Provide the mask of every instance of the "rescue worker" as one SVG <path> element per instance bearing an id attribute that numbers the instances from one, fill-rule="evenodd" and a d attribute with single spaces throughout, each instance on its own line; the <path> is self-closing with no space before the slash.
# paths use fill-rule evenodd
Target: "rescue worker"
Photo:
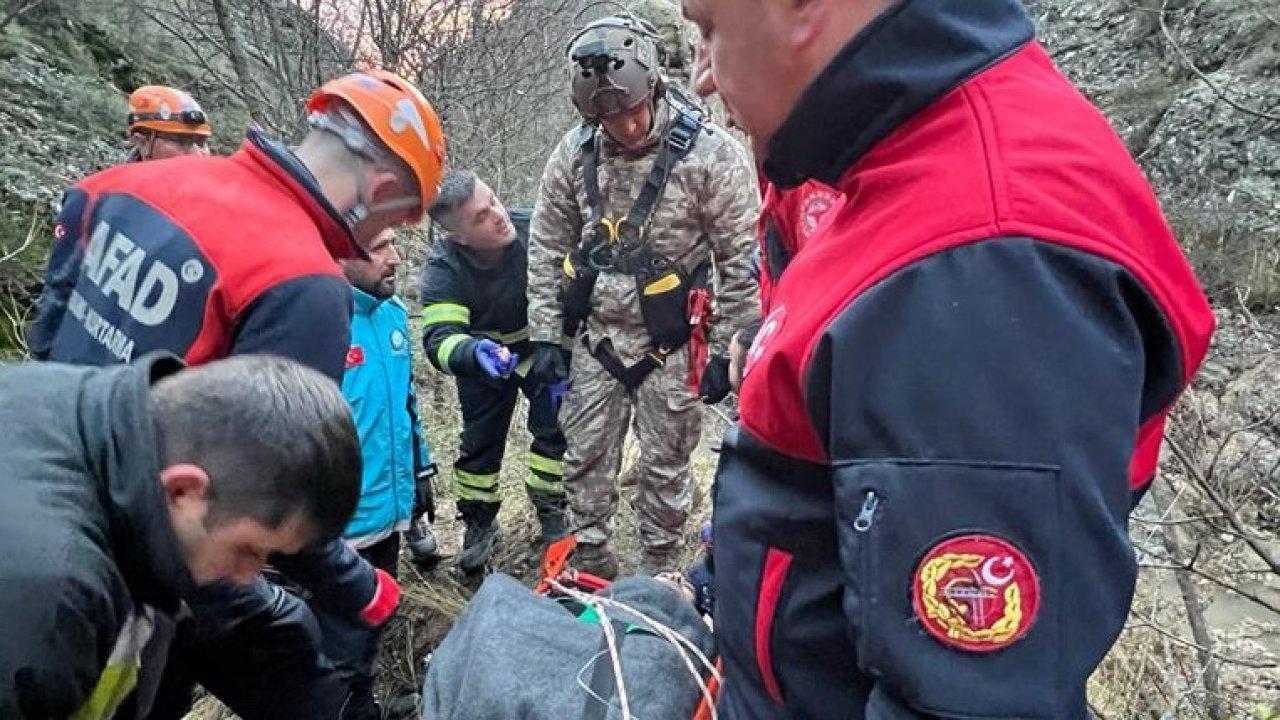
<path id="1" fill-rule="evenodd" d="M 433 199 L 444 160 L 443 138 L 435 113 L 415 87 L 391 73 L 372 71 L 345 76 L 323 85 L 306 103 L 311 131 L 294 150 L 252 129 L 240 150 L 228 158 L 190 157 L 118 166 L 89 177 L 65 193 L 29 345 L 36 357 L 94 366 L 126 361 L 152 350 L 169 350 L 195 365 L 230 355 L 265 352 L 297 360 L 340 382 L 350 342 L 351 291 L 334 258 L 351 258 L 387 227 L 418 222 Z M 319 652 L 314 618 L 304 602 L 263 581 L 246 588 L 207 586 L 192 601 L 194 619 L 178 637 L 182 650 L 171 657 L 155 718 L 181 717 L 191 702 L 190 688 L 197 681 L 247 720 L 274 717 L 337 717 L 348 691 Z M 393 613 L 399 592 L 393 577 L 372 567 L 343 542 L 334 541 L 297 555 L 272 558 L 272 563 L 328 612 L 380 626 Z"/>
<path id="2" fill-rule="evenodd" d="M 719 402 L 729 391 L 726 346 L 737 324 L 749 322 L 756 314 L 755 287 L 748 272 L 759 199 L 752 167 L 741 145 L 668 90 L 658 70 L 656 49 L 648 31 L 632 18 L 613 17 L 593 22 L 574 37 L 569 48 L 573 102 L 584 120 L 555 147 L 543 174 L 530 234 L 529 289 L 533 360 L 530 376 L 548 386 L 570 374 L 573 380 L 560 416 L 568 443 L 565 480 L 580 546 L 574 564 L 598 575 L 614 576 L 618 566 L 608 543 L 617 502 L 623 442 L 630 425 L 638 438 L 639 457 L 632 469 L 642 544 L 642 571 L 650 574 L 677 569 L 691 493 L 689 458 L 700 438 L 701 414 L 696 401 Z M 585 351 L 572 353 L 572 373 L 559 339 L 581 333 Z"/>
<path id="3" fill-rule="evenodd" d="M 349 258 L 338 261 L 351 287 L 354 306 L 351 335 L 341 390 L 351 407 L 362 449 L 362 477 L 360 498 L 343 539 L 375 567 L 396 578 L 401 534 L 417 530 L 408 540 L 420 552 L 435 553 L 435 543 L 429 527 L 417 519 L 424 513 L 434 516 L 430 482 L 435 469 L 418 417 L 417 399 L 412 374 L 412 347 L 408 330 L 408 310 L 396 294 L 396 273 L 401 261 L 391 228 L 376 236 L 366 248 L 367 258 Z M 319 615 L 326 653 L 351 685 L 352 697 L 343 710 L 343 719 L 379 720 L 385 715 L 373 697 L 374 668 L 380 631 L 320 611 Z M 387 705 L 413 705 L 414 696 L 404 696 Z"/>
<path id="4" fill-rule="evenodd" d="M 149 85 L 137 88 L 129 95 L 128 129 L 129 161 L 133 162 L 191 155 L 208 155 L 207 142 L 212 130 L 204 111 L 190 94 L 168 86 Z"/>
<path id="5" fill-rule="evenodd" d="M 765 320 L 749 352 L 740 397 L 741 420 L 722 445 L 714 503 L 716 628 L 726 674 L 719 709 L 723 718 L 1087 718 L 1086 682 L 1125 625 L 1137 575 L 1127 518 L 1155 474 L 1165 415 L 1202 363 L 1214 324 L 1210 308 L 1146 181 L 1105 118 L 1055 68 L 1018 0 L 810 0 L 684 0 L 685 13 L 704 30 L 714 82 L 751 138 L 768 180 L 762 229 Z M 794 196 L 779 207 L 780 189 Z"/>
<path id="6" fill-rule="evenodd" d="M 5 458 L 4 498 L 0 510 L 0 717 L 13 720 L 136 718 L 145 716 L 156 691 L 183 604 L 202 582 L 254 583 L 269 553 L 296 552 L 308 544 L 337 538 L 355 505 L 359 489 L 359 446 L 349 411 L 332 380 L 295 362 L 267 356 L 235 357 L 185 371 L 174 357 L 157 353 L 125 367 L 81 368 L 58 364 L 26 364 L 0 369 L 0 456 Z M 131 696 L 131 710 L 119 708 Z"/>
<path id="7" fill-rule="evenodd" d="M 627 12 L 635 18 L 650 24 L 657 34 L 655 41 L 658 54 L 658 63 L 667 79 L 683 90 L 691 89 L 691 73 L 694 65 L 697 43 L 697 32 L 682 16 L 680 7 L 669 0 L 637 0 L 627 6 Z"/>
<path id="8" fill-rule="evenodd" d="M 527 379 L 530 352 L 527 297 L 529 210 L 507 210 L 491 188 L 469 171 L 450 170 L 445 176 L 430 216 L 448 233 L 432 247 L 422 279 L 423 339 L 428 359 L 438 370 L 455 376 L 463 423 L 454 474 L 459 514 L 465 525 L 463 548 L 457 563 L 466 573 L 482 569 L 498 543 L 499 476 L 512 414 L 521 393 L 529 400 L 528 427 L 532 437 L 523 484 L 540 522 L 542 544 L 550 543 L 566 533 L 566 504 L 563 482 L 564 437 L 557 421 L 558 397 L 553 388 L 536 385 Z"/>

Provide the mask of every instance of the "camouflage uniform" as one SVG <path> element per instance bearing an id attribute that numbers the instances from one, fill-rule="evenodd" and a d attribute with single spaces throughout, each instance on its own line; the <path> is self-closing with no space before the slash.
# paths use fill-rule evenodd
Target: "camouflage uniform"
<path id="1" fill-rule="evenodd" d="M 632 426 L 641 447 L 636 474 L 642 540 L 647 551 L 668 554 L 679 547 L 690 499 L 689 459 L 700 437 L 700 409 L 687 381 L 688 353 L 682 348 L 668 357 L 665 366 L 654 371 L 631 394 L 588 352 L 575 352 L 572 361 L 573 384 L 560 414 L 568 445 L 565 460 L 565 482 L 580 542 L 601 546 L 607 541 L 617 502 L 617 482 L 626 430 Z M 689 154 L 677 164 L 653 213 L 648 242 L 654 252 L 680 263 L 687 270 L 714 259 L 716 310 L 708 336 L 711 353 L 724 353 L 734 328 L 758 314 L 756 292 L 749 268 L 759 204 L 755 173 L 742 146 L 716 125 L 707 125 Z M 555 342 L 561 340 L 562 310 L 558 297 L 565 254 L 586 239 L 589 211 L 580 156 L 582 132 L 575 127 L 556 147 L 544 171 L 530 235 L 529 264 L 529 314 L 533 341 Z M 632 365 L 643 356 L 650 345 L 632 276 L 602 271 L 596 282 L 584 334 L 588 349 L 607 339 L 623 364 Z M 649 173 L 671 111 L 665 96 L 657 101 L 650 149 L 641 158 L 623 156 L 616 144 L 601 131 L 599 183 L 604 206 L 620 217 L 630 209 Z"/>
<path id="2" fill-rule="evenodd" d="M 700 98 L 693 89 L 692 72 L 700 40 L 696 26 L 684 19 L 679 5 L 668 0 L 638 0 L 628 6 L 627 11 L 636 18 L 649 23 L 658 31 L 657 45 L 662 72 L 667 81 L 701 109 L 707 117 L 723 127 L 728 120 L 728 112 L 719 94 Z M 746 136 L 735 127 L 729 129 L 731 135 L 741 143 L 746 143 Z"/>

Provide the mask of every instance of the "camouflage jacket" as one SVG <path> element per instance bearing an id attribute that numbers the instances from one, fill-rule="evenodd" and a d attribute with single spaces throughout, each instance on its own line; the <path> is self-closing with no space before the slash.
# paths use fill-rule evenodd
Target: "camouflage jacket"
<path id="1" fill-rule="evenodd" d="M 744 148 L 721 128 L 709 122 L 688 155 L 677 163 L 653 212 L 648 238 L 652 251 L 680 263 L 687 271 L 711 258 L 715 268 L 713 289 L 715 306 L 709 337 L 712 352 L 724 353 L 734 330 L 758 316 L 757 289 L 749 271 L 760 202 L 755 173 Z M 558 298 L 564 255 L 585 240 L 590 209 L 586 197 L 580 153 L 582 132 L 577 128 L 567 133 L 552 153 L 542 176 L 530 233 L 528 294 L 531 337 L 534 341 L 559 342 L 563 315 Z M 608 337 L 624 363 L 635 362 L 649 345 L 633 276 L 601 272 L 595 286 L 586 331 L 592 343 Z M 665 99 L 658 101 L 650 147 L 640 156 L 626 154 L 602 131 L 598 181 L 605 206 L 614 217 L 623 217 L 629 211 L 652 168 L 671 110 Z"/>

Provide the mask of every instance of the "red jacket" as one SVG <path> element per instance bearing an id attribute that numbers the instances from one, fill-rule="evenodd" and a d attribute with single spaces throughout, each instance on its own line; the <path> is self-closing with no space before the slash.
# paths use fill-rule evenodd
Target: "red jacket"
<path id="1" fill-rule="evenodd" d="M 1017 0 L 907 0 L 895 5 L 846 47 L 808 90 L 769 146 L 764 169 L 772 183 L 760 227 L 766 268 L 764 323 L 749 354 L 741 397 L 741 423 L 725 441 L 715 492 L 716 626 L 726 666 L 723 718 L 1085 717 L 1085 682 L 1123 626 L 1137 573 L 1126 518 L 1153 473 L 1165 413 L 1204 358 L 1213 324 L 1209 307 L 1144 178 L 1106 121 L 1052 65 Z"/>
<path id="2" fill-rule="evenodd" d="M 169 350 L 196 364 L 237 353 L 269 351 L 299 360 L 340 380 L 349 331 L 350 290 L 333 258 L 354 255 L 354 240 L 340 218 L 319 193 L 308 171 L 284 148 L 254 133 L 231 158 L 187 157 L 117 166 L 89 177 L 66 193 L 56 227 L 56 240 L 30 341 L 36 356 L 94 365 L 126 361 L 152 350 Z"/>

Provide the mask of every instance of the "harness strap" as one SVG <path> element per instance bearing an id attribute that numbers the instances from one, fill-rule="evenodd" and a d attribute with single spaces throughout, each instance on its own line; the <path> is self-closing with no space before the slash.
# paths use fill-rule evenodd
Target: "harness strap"
<path id="1" fill-rule="evenodd" d="M 640 238 L 647 238 L 647 227 L 657 203 L 664 191 L 675 165 L 692 151 L 702 125 L 702 116 L 697 111 L 673 105 L 676 113 L 665 134 L 665 138 L 639 196 L 631 208 L 626 219 L 626 223 L 640 232 Z"/>
<path id="2" fill-rule="evenodd" d="M 665 356 L 660 355 L 656 350 L 649 351 L 639 360 L 630 366 L 626 366 L 617 355 L 610 340 L 606 338 L 596 345 L 591 351 L 592 355 L 608 373 L 621 383 L 628 392 L 632 392 L 655 370 L 665 365 Z"/>
<path id="3" fill-rule="evenodd" d="M 674 114 L 665 131 L 662 144 L 638 196 L 621 225 L 635 232 L 635 238 L 616 237 L 620 246 L 615 256 L 621 256 L 615 271 L 626 274 L 634 274 L 647 264 L 647 243 L 648 225 L 658 202 L 662 197 L 675 165 L 691 152 L 703 127 L 703 116 L 697 109 L 672 102 Z M 600 140 L 598 128 L 583 124 L 580 139 L 580 158 L 583 170 L 586 199 L 590 213 L 589 222 L 595 227 L 608 218 L 608 210 L 599 186 Z M 593 233 L 583 250 L 590 256 L 601 243 Z"/>
<path id="4" fill-rule="evenodd" d="M 590 221 L 593 225 L 599 223 L 607 214 L 607 210 L 604 206 L 599 184 L 598 172 L 599 168 L 599 155 L 598 130 L 592 125 L 583 125 L 581 131 L 580 154 L 584 176 L 584 186 L 587 201 L 591 214 Z"/>

